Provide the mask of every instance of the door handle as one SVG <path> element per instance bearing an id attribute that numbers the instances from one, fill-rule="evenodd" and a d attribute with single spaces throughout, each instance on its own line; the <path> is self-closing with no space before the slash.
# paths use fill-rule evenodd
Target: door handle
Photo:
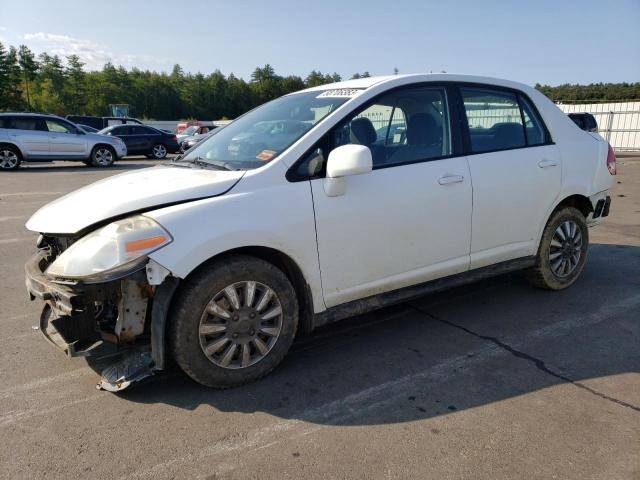
<path id="1" fill-rule="evenodd" d="M 557 162 L 553 160 L 548 160 L 546 159 L 539 162 L 538 161 L 538 166 L 541 168 L 545 168 L 557 166 Z"/>
<path id="2" fill-rule="evenodd" d="M 461 175 L 446 175 L 444 176 L 443 176 L 438 179 L 438 183 L 441 185 L 445 185 L 462 182 L 465 178 Z"/>

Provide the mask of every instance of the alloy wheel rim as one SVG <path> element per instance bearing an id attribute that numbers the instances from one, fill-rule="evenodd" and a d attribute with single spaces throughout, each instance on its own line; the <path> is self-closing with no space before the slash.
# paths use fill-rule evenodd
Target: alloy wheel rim
<path id="1" fill-rule="evenodd" d="M 550 268 L 555 275 L 561 278 L 567 277 L 573 273 L 577 267 L 580 261 L 582 253 L 582 243 L 583 241 L 581 229 L 574 221 L 569 220 L 562 223 L 557 227 L 551 240 L 549 255 Z"/>
<path id="2" fill-rule="evenodd" d="M 16 167 L 18 163 L 18 158 L 14 151 L 7 150 L 2 150 L 0 153 L 0 167 L 3 169 L 11 169 Z"/>
<path id="3" fill-rule="evenodd" d="M 164 158 L 165 155 L 166 157 L 166 150 L 164 146 L 160 145 L 157 145 L 153 147 L 153 152 L 156 157 L 160 158 Z"/>
<path id="4" fill-rule="evenodd" d="M 96 153 L 95 158 L 96 162 L 100 165 L 106 165 L 110 164 L 112 160 L 112 155 L 111 153 L 108 149 L 104 148 L 103 149 L 99 149 Z"/>
<path id="5" fill-rule="evenodd" d="M 198 332 L 201 349 L 209 361 L 220 367 L 227 369 L 235 369 L 246 368 L 259 362 L 269 353 L 279 338 L 282 328 L 283 315 L 281 302 L 273 290 L 267 285 L 254 281 L 240 281 L 227 286 L 211 298 L 202 314 L 198 328 Z"/>

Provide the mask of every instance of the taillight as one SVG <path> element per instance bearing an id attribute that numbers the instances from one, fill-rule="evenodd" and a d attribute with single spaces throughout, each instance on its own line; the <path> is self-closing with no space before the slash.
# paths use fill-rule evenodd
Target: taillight
<path id="1" fill-rule="evenodd" d="M 609 143 L 608 148 L 607 162 L 606 160 L 608 170 L 611 175 L 616 175 L 616 159 L 614 151 L 611 145 Z"/>
<path id="2" fill-rule="evenodd" d="M 173 134 L 172 139 L 175 142 L 177 142 L 177 137 L 178 136 L 174 135 Z M 614 171 L 615 169 L 615 156 L 614 158 Z"/>

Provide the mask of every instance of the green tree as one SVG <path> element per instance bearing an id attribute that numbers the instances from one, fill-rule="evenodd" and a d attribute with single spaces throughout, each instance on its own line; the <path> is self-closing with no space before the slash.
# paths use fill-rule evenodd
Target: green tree
<path id="1" fill-rule="evenodd" d="M 31 103 L 30 88 L 36 78 L 38 71 L 38 64 L 32 51 L 26 45 L 20 45 L 18 51 L 18 62 L 22 72 L 22 80 L 24 83 L 24 90 L 26 97 L 26 106 L 28 110 L 31 110 Z"/>
<path id="2" fill-rule="evenodd" d="M 69 111 L 76 114 L 85 114 L 87 101 L 85 83 L 86 75 L 83 69 L 84 64 L 77 55 L 71 55 L 67 57 L 67 66 L 65 70 L 65 74 L 67 79 L 65 83 L 65 108 Z"/>

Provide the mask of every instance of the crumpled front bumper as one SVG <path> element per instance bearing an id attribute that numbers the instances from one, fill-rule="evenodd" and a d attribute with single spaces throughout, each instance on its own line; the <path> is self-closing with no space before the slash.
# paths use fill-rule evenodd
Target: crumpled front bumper
<path id="1" fill-rule="evenodd" d="M 61 349 L 69 356 L 88 356 L 100 344 L 102 339 L 95 322 L 95 306 L 92 300 L 92 289 L 78 282 L 64 284 L 51 281 L 44 273 L 47 263 L 45 252 L 38 252 L 25 264 L 25 281 L 27 290 L 32 301 L 37 298 L 45 302 L 40 318 L 40 330 L 49 341 Z"/>
<path id="2" fill-rule="evenodd" d="M 121 358 L 103 371 L 99 388 L 117 392 L 165 367 L 165 328 L 170 303 L 180 280 L 165 271 L 163 276 L 159 271 L 162 267 L 151 260 L 146 265 L 146 270 L 136 270 L 118 279 L 102 283 L 64 282 L 53 281 L 44 274 L 50 260 L 48 249 L 41 249 L 25 265 L 26 288 L 32 300 L 39 299 L 45 302 L 40 320 L 40 330 L 47 339 L 70 356 L 103 356 L 122 353 Z"/>

